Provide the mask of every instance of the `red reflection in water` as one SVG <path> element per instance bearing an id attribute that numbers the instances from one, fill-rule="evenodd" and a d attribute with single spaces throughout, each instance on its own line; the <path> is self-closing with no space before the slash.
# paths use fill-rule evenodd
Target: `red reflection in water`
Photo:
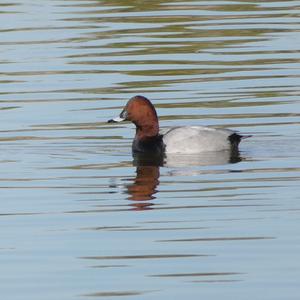
<path id="1" fill-rule="evenodd" d="M 138 201 L 142 201 L 155 199 L 154 195 L 157 191 L 156 188 L 159 183 L 159 178 L 160 174 L 158 166 L 138 166 L 136 170 L 136 177 L 133 183 L 127 186 L 127 192 L 130 196 L 128 198 L 129 200 Z M 150 209 L 153 204 L 148 202 L 138 202 L 130 205 L 135 206 L 135 209 L 140 210 Z"/>

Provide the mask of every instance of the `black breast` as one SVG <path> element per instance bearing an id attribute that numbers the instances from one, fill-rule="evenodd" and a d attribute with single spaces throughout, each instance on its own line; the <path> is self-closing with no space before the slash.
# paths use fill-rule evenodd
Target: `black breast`
<path id="1" fill-rule="evenodd" d="M 139 140 L 135 138 L 132 145 L 132 151 L 135 153 L 143 153 L 152 154 L 163 155 L 164 151 L 164 146 L 162 138 L 162 134 L 158 136 L 152 137 L 141 140 Z"/>

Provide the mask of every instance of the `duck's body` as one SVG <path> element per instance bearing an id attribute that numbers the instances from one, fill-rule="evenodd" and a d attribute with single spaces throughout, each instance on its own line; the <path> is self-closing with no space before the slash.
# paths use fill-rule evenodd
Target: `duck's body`
<path id="1" fill-rule="evenodd" d="M 160 155 L 164 153 L 177 154 L 193 154 L 211 151 L 224 151 L 222 150 L 238 151 L 238 145 L 243 137 L 235 132 L 227 129 L 218 129 L 200 126 L 192 126 L 176 127 L 171 129 L 164 134 L 159 134 L 159 124 L 155 108 L 149 100 L 142 96 L 135 96 L 129 100 L 119 117 L 111 120 L 108 122 L 119 122 L 124 120 L 128 120 L 132 122 L 136 125 L 136 134 L 132 146 L 133 152 L 156 154 Z"/>
<path id="2" fill-rule="evenodd" d="M 165 146 L 165 153 L 178 153 L 193 154 L 201 152 L 212 151 L 232 150 L 234 148 L 238 147 L 241 138 L 238 134 L 233 131 L 225 129 L 217 129 L 208 127 L 200 126 L 187 126 L 181 127 L 174 128 L 168 131 L 163 137 L 163 142 Z"/>

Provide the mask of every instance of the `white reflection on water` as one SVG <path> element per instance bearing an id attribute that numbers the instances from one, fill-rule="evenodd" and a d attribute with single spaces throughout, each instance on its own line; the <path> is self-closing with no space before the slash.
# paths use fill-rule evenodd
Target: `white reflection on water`
<path id="1" fill-rule="evenodd" d="M 169 167 L 177 167 L 196 166 L 200 166 L 221 165 L 231 163 L 236 163 L 242 160 L 239 153 L 232 154 L 230 151 L 220 151 L 218 152 L 209 152 L 203 153 L 196 155 L 176 155 L 168 154 L 165 162 L 164 166 Z"/>

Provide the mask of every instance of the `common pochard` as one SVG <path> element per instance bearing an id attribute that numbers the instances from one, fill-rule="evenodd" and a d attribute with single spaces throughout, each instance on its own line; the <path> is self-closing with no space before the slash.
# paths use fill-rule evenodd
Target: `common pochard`
<path id="1" fill-rule="evenodd" d="M 128 120 L 135 124 L 136 128 L 136 132 L 132 147 L 133 152 L 156 154 L 194 154 L 202 152 L 215 151 L 213 152 L 226 150 L 237 152 L 240 140 L 249 136 L 242 136 L 231 130 L 225 129 L 217 129 L 209 127 L 197 126 L 192 126 L 176 127 L 172 128 L 163 134 L 159 134 L 159 123 L 156 111 L 151 102 L 145 96 L 134 96 L 129 100 L 119 116 L 107 122 L 119 122 Z"/>

